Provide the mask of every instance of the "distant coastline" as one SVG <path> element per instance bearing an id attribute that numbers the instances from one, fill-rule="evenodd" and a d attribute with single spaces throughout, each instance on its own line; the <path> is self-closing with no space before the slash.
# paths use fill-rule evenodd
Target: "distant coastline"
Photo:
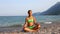
<path id="1" fill-rule="evenodd" d="M 39 13 L 41 12 L 39 12 L 33 14 L 34 16 L 45 15 L 60 15 L 60 2 L 57 2 L 57 3 L 47 10 L 43 12 Z"/>

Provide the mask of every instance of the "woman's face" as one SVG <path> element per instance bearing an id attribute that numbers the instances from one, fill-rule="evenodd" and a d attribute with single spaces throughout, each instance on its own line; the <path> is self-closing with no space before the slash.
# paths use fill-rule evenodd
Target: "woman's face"
<path id="1" fill-rule="evenodd" d="M 28 14 L 31 16 L 32 16 L 32 12 L 31 10 Z"/>

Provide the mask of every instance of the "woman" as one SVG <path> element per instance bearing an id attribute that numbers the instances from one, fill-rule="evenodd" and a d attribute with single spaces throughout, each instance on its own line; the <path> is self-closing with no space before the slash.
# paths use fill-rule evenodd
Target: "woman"
<path id="1" fill-rule="evenodd" d="M 36 21 L 35 17 L 32 16 L 32 10 L 28 10 L 28 15 L 25 20 L 25 23 L 23 27 L 24 31 L 33 31 L 31 32 L 37 31 L 40 27 L 40 25 L 36 23 Z"/>

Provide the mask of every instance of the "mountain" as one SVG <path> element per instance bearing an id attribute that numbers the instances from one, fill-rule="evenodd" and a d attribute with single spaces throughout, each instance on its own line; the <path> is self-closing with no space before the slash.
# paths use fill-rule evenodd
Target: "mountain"
<path id="1" fill-rule="evenodd" d="M 35 13 L 32 15 L 60 15 L 60 2 L 57 2 L 57 3 L 47 10 L 41 13 Z"/>
<path id="2" fill-rule="evenodd" d="M 41 12 L 36 12 L 38 13 L 33 13 L 33 16 L 37 15 L 38 17 L 40 13 Z"/>

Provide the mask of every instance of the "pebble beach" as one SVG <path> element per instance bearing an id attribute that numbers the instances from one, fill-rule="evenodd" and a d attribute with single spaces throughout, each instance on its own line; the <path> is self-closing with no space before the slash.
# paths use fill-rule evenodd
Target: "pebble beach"
<path id="1" fill-rule="evenodd" d="M 0 34 L 60 34 L 60 22 L 55 22 L 57 23 L 45 24 L 41 24 L 40 23 L 41 27 L 37 32 L 24 32 L 20 31 L 22 30 L 22 27 L 0 27 Z"/>

